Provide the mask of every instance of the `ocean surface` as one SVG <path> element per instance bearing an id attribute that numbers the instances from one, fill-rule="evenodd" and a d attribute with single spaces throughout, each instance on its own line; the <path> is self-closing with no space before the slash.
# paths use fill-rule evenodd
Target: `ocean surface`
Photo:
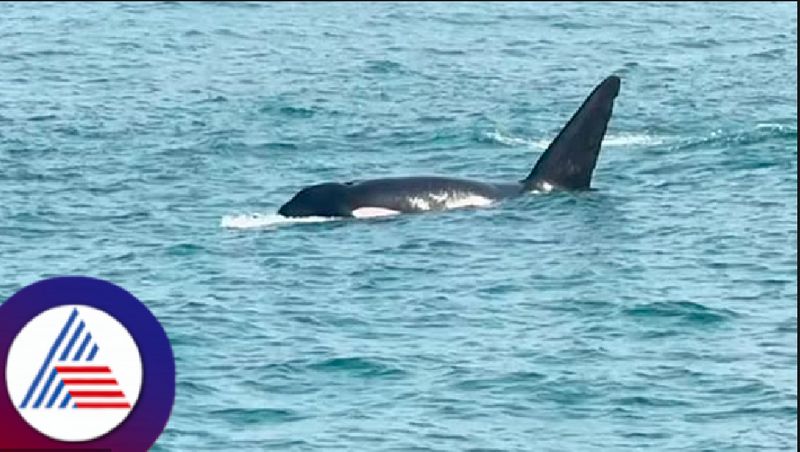
<path id="1" fill-rule="evenodd" d="M 46 275 L 83 274 L 109 279 L 141 298 L 165 325 L 177 358 L 178 384 L 173 416 L 154 450 L 407 451 L 752 451 L 797 450 L 797 16 L 795 3 L 564 3 L 377 4 L 225 3 L 34 4 L 4 3 L 0 5 L 0 300 Z M 489 206 L 370 220 L 287 222 L 273 212 L 303 186 L 328 181 L 425 174 L 507 181 L 522 178 L 593 87 L 611 73 L 624 79 L 589 193 L 528 196 Z"/>

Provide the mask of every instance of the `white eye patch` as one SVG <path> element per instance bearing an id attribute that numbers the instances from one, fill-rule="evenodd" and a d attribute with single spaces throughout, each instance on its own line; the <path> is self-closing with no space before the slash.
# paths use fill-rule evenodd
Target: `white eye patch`
<path id="1" fill-rule="evenodd" d="M 385 208 L 375 207 L 362 207 L 352 211 L 353 217 L 358 218 L 368 218 L 383 217 L 387 216 L 396 215 L 401 212 Z"/>

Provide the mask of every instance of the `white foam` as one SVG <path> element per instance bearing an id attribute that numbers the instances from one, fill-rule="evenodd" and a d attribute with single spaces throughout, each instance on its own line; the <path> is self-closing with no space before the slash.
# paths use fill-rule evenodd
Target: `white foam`
<path id="1" fill-rule="evenodd" d="M 758 123 L 755 128 L 759 130 L 765 130 L 763 129 L 781 132 L 785 132 L 796 133 L 797 131 L 796 127 L 791 126 L 777 123 Z"/>
<path id="2" fill-rule="evenodd" d="M 387 209 L 378 207 L 362 207 L 352 211 L 352 215 L 356 218 L 373 218 L 389 216 L 400 214 L 400 212 L 391 209 Z"/>
<path id="3" fill-rule="evenodd" d="M 644 146 L 653 146 L 663 144 L 664 140 L 662 137 L 636 133 L 624 133 L 620 134 L 610 134 L 605 136 L 602 143 L 603 147 L 621 147 Z M 510 146 L 527 146 L 543 150 L 549 146 L 553 138 L 551 137 L 540 139 L 530 139 L 519 137 L 514 137 L 495 130 L 496 131 L 485 133 L 487 137 L 499 143 Z"/>
<path id="4" fill-rule="evenodd" d="M 515 146 L 530 145 L 531 141 L 524 138 L 514 137 L 504 134 L 496 129 L 495 131 L 486 133 L 486 137 L 491 139 L 499 143 L 510 146 Z"/>
<path id="5" fill-rule="evenodd" d="M 302 223 L 314 223 L 334 221 L 340 218 L 328 217 L 301 217 L 293 218 L 287 217 L 277 214 L 256 214 L 230 215 L 222 216 L 220 227 L 231 229 L 254 229 L 275 228 L 281 226 Z"/>
<path id="6" fill-rule="evenodd" d="M 613 135 L 609 135 L 604 138 L 602 144 L 605 146 L 629 147 L 634 146 L 651 146 L 663 144 L 664 139 L 661 137 L 644 134 L 626 133 L 625 134 Z"/>

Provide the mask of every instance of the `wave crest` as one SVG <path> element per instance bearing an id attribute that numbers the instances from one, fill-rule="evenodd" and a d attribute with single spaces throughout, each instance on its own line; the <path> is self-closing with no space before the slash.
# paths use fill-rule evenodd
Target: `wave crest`
<path id="1" fill-rule="evenodd" d="M 610 134 L 604 138 L 602 143 L 604 146 L 619 147 L 642 146 L 651 146 L 663 144 L 664 140 L 663 138 L 646 134 L 635 133 Z M 547 148 L 551 142 L 553 138 L 539 139 L 534 139 L 514 136 L 495 129 L 494 131 L 485 133 L 485 137 L 492 141 L 508 146 L 527 146 L 543 150 Z"/>
<path id="2" fill-rule="evenodd" d="M 327 217 L 315 217 L 290 218 L 277 214 L 263 214 L 255 213 L 253 214 L 227 215 L 222 217 L 220 225 L 222 228 L 233 229 L 270 229 L 293 224 L 304 223 L 316 223 L 334 221 L 339 218 Z"/>

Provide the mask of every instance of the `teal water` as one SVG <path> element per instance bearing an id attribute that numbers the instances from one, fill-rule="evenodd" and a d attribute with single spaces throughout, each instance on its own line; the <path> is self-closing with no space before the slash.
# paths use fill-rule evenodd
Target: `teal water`
<path id="1" fill-rule="evenodd" d="M 177 355 L 178 387 L 173 415 L 155 450 L 403 450 L 438 451 L 797 450 L 797 16 L 795 3 L 655 4 L 476 4 L 25 4 L 3 3 L 0 14 L 0 299 L 47 275 L 84 274 L 107 278 L 138 295 L 163 322 Z M 624 79 L 590 193 L 531 196 L 487 207 L 378 220 L 281 224 L 270 214 L 303 185 L 332 180 L 431 173 L 501 181 L 525 176 L 543 149 L 595 84 L 612 72 Z"/>

